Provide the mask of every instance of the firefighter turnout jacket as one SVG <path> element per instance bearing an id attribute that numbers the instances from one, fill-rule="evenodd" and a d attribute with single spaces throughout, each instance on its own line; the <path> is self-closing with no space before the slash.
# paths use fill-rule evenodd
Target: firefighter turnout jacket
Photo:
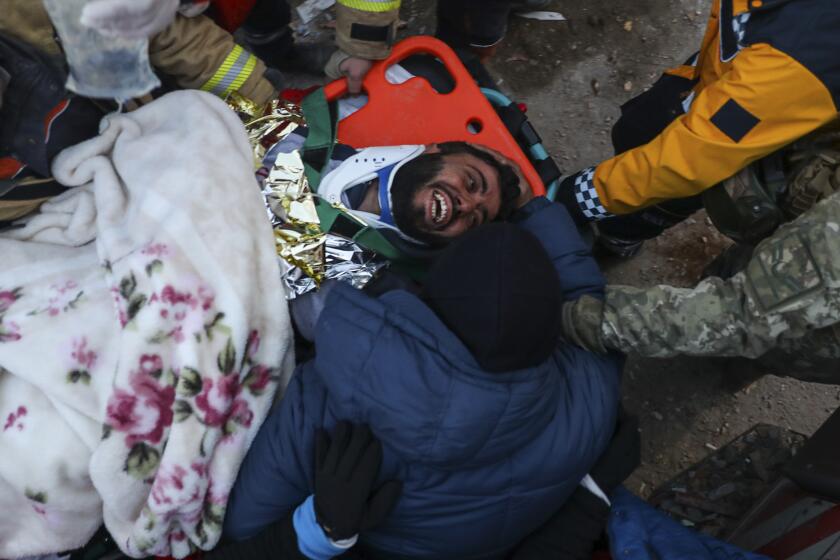
<path id="1" fill-rule="evenodd" d="M 97 107 L 97 103 L 65 92 L 66 64 L 52 24 L 40 0 L 0 0 L 0 68 L 10 75 L 4 94 L 5 101 L 0 110 L 0 223 L 18 218 L 38 208 L 41 203 L 66 189 L 49 178 L 50 161 L 62 148 L 82 141 L 96 134 L 99 121 L 107 111 Z M 182 2 L 182 12 L 196 17 L 177 16 L 171 25 L 149 40 L 149 59 L 156 72 L 169 79 L 171 84 L 183 89 L 201 89 L 222 97 L 236 91 L 258 103 L 266 103 L 276 95 L 275 89 L 264 77 L 265 66 L 259 59 L 235 43 L 232 35 L 203 15 L 198 15 L 208 4 L 204 1 Z"/>
<path id="2" fill-rule="evenodd" d="M 400 4 L 401 0 L 337 0 L 336 15 L 336 41 L 340 50 L 350 56 L 374 60 L 381 60 L 388 56 L 396 34 Z"/>
<path id="3" fill-rule="evenodd" d="M 682 102 L 683 113 L 649 143 L 627 151 L 565 179 L 563 187 L 568 189 L 562 195 L 577 218 L 596 220 L 615 214 L 625 214 L 665 200 L 695 195 L 731 176 L 750 163 L 776 151 L 803 136 L 838 118 L 840 96 L 840 4 L 837 0 L 715 0 L 700 51 L 686 64 L 667 71 L 666 76 L 686 81 L 685 96 Z"/>
<path id="4" fill-rule="evenodd" d="M 264 63 L 234 43 L 233 36 L 205 16 L 187 17 L 179 15 L 171 25 L 149 40 L 149 59 L 156 71 L 170 78 L 181 89 L 201 89 L 223 97 L 235 90 L 259 103 L 268 102 L 277 92 L 263 76 L 265 69 Z M 49 55 L 60 55 L 61 51 L 50 20 L 41 2 L 29 0 L 0 0 L 0 13 L 4 14 L 0 22 L 0 31 L 29 44 Z"/>

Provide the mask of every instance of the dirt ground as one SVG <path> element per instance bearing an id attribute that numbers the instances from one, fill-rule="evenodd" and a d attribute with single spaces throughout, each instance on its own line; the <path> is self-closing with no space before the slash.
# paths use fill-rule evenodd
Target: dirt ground
<path id="1" fill-rule="evenodd" d="M 651 85 L 664 68 L 681 63 L 698 49 L 711 0 L 556 0 L 546 9 L 561 12 L 567 21 L 535 21 L 512 16 L 508 36 L 489 66 L 501 90 L 528 106 L 530 118 L 564 172 L 574 171 L 611 156 L 610 130 L 619 115 L 619 106 Z M 769 376 L 751 382 L 743 377 L 736 363 L 725 360 L 673 359 L 645 359 L 629 357 L 624 377 L 624 403 L 628 409 L 640 415 L 643 440 L 643 464 L 627 483 L 630 489 L 646 497 L 655 487 L 758 423 L 773 424 L 809 435 L 840 405 L 840 388 Z M 622 262 L 602 262 L 610 281 L 642 286 L 660 283 L 688 286 L 696 282 L 702 269 L 727 243 L 709 224 L 702 212 L 648 244 L 636 258 Z M 402 34 L 434 33 L 434 2 L 427 0 L 403 0 L 401 18 L 408 23 Z"/>
<path id="2" fill-rule="evenodd" d="M 591 0 L 587 2 L 554 1 L 549 9 L 558 11 L 568 18 L 566 22 L 546 22 L 512 18 L 507 39 L 490 66 L 501 88 L 528 105 L 530 117 L 563 171 L 575 171 L 612 155 L 609 135 L 621 104 L 651 85 L 664 68 L 683 62 L 697 50 L 705 27 L 710 0 Z M 840 388 L 767 375 L 752 383 L 740 376 L 737 365 L 726 360 L 669 359 L 644 359 L 630 356 L 624 375 L 624 401 L 627 408 L 640 415 L 643 440 L 643 464 L 628 482 L 628 487 L 646 497 L 655 487 L 759 422 L 778 425 L 807 435 L 812 433 L 840 404 Z M 638 256 L 625 262 L 603 262 L 609 281 L 643 286 L 660 283 L 688 286 L 696 282 L 704 266 L 727 244 L 700 213 L 646 246 Z"/>

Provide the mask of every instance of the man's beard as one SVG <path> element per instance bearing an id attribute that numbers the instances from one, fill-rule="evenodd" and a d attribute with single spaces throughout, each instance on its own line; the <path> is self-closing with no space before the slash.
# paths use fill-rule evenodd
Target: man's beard
<path id="1" fill-rule="evenodd" d="M 450 242 L 455 238 L 445 237 L 438 233 L 425 229 L 426 225 L 424 221 L 426 208 L 414 206 L 415 195 L 425 188 L 433 188 L 428 184 L 416 184 L 410 188 L 392 189 L 391 196 L 391 211 L 395 222 L 400 231 L 411 238 L 433 247 L 442 247 Z M 480 159 L 496 170 L 499 176 L 499 183 L 501 203 L 499 213 L 495 220 L 505 220 L 516 210 L 515 203 L 520 196 L 519 177 L 511 166 L 499 162 L 492 155 L 468 145 L 464 145 L 464 151 Z M 419 156 L 416 161 L 420 163 L 423 156 Z"/>

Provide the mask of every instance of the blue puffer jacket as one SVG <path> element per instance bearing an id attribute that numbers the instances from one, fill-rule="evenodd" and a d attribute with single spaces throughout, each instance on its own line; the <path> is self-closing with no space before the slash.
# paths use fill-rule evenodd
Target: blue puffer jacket
<path id="1" fill-rule="evenodd" d="M 560 346 L 547 362 L 535 368 L 503 374 L 481 372 L 470 352 L 421 300 L 406 291 L 391 291 L 376 299 L 346 286 L 335 287 L 316 329 L 316 359 L 299 367 L 284 398 L 263 425 L 243 465 L 230 500 L 224 529 L 234 539 L 248 538 L 301 503 L 313 490 L 315 428 L 323 426 L 331 430 L 338 420 L 367 423 L 384 446 L 381 480 L 394 478 L 404 481 L 402 496 L 387 523 L 362 536 L 363 543 L 390 558 L 499 558 L 561 506 L 606 447 L 614 428 L 619 397 L 620 356 L 600 357 L 569 346 Z M 604 280 L 563 208 L 541 199 L 531 203 L 522 226 L 540 236 L 561 275 L 564 295 L 601 294 Z"/>
<path id="2" fill-rule="evenodd" d="M 608 526 L 611 554 L 615 560 L 771 560 L 766 556 L 746 551 L 702 533 L 684 527 L 663 512 L 654 508 L 620 486 L 610 497 L 612 504 Z"/>

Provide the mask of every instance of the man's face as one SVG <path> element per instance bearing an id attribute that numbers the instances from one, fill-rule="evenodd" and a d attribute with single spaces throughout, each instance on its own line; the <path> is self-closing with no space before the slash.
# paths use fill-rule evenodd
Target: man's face
<path id="1" fill-rule="evenodd" d="M 434 145 L 427 147 L 426 154 L 439 156 L 439 163 L 431 164 L 439 168 L 435 175 L 420 182 L 408 182 L 392 193 L 394 217 L 404 233 L 420 241 L 433 245 L 441 245 L 473 228 L 494 220 L 511 209 L 511 204 L 527 186 L 514 164 L 502 155 L 486 148 L 479 148 L 474 145 L 448 143 L 440 146 Z M 416 163 L 422 165 L 421 158 Z"/>
<path id="2" fill-rule="evenodd" d="M 443 155 L 444 167 L 431 183 L 421 187 L 413 194 L 413 211 L 416 217 L 415 223 L 423 230 L 438 237 L 451 238 L 456 237 L 477 226 L 496 219 L 501 207 L 500 173 L 498 168 L 470 153 Z"/>

